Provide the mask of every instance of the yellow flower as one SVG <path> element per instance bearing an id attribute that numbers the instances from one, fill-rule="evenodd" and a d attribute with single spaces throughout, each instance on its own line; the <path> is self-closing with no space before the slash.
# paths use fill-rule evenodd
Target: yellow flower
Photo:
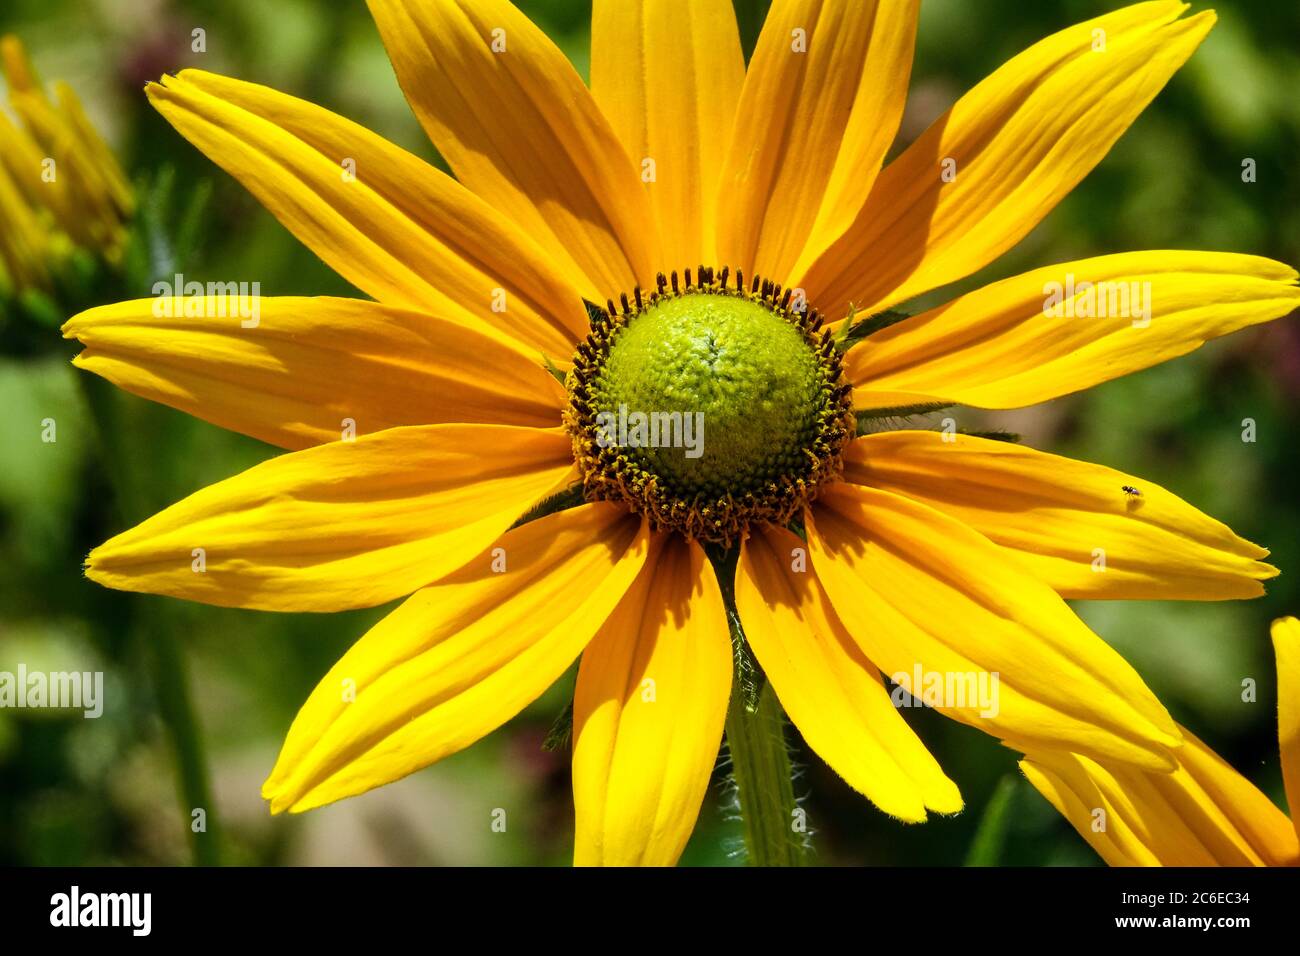
<path id="1" fill-rule="evenodd" d="M 1300 804 L 1300 620 L 1290 616 L 1273 622 L 1272 633 L 1278 672 L 1277 688 L 1280 754 L 1285 791 L 1292 816 L 1290 820 L 1267 797 L 1212 750 L 1184 729 L 1177 770 L 1171 774 L 1151 774 L 1051 748 L 1030 750 L 1020 765 L 1030 781 L 1111 866 L 1300 866 L 1300 818 L 1295 817 Z"/>
<path id="2" fill-rule="evenodd" d="M 1294 269 L 1249 255 L 1147 251 L 1075 262 L 1008 279 L 871 334 L 843 355 L 819 316 L 868 315 L 978 270 L 1023 237 L 1099 160 L 1212 27 L 1211 13 L 1182 19 L 1178 2 L 1141 3 L 1053 35 L 990 75 L 882 172 L 904 106 L 918 3 L 777 0 L 746 72 L 730 1 L 595 2 L 591 90 L 546 36 L 505 0 L 370 0 L 401 87 L 456 180 L 347 120 L 278 91 L 189 70 L 147 88 L 152 103 L 186 137 L 232 174 L 327 263 L 374 300 L 204 297 L 171 311 L 148 299 L 88 311 L 64 328 L 86 346 L 76 364 L 142 395 L 292 451 L 197 493 L 91 552 L 86 574 L 107 586 L 246 608 L 314 612 L 372 606 L 413 594 L 342 657 L 303 706 L 264 790 L 273 811 L 303 811 L 393 781 L 473 743 L 522 710 L 581 657 L 573 713 L 577 863 L 673 863 L 690 835 L 718 752 L 733 676 L 726 603 L 734 582 L 715 578 L 703 544 L 740 544 L 733 598 L 751 650 L 807 744 L 882 810 L 906 822 L 961 809 L 959 793 L 898 712 L 879 674 L 997 679 L 996 707 L 965 698 L 935 701 L 947 715 L 985 730 L 1156 771 L 1173 769 L 1178 728 L 1132 669 L 1070 612 L 1063 597 L 1221 599 L 1262 594 L 1266 553 L 1157 485 L 1120 472 L 975 437 L 912 431 L 855 436 L 848 412 L 933 402 L 1007 408 L 1044 401 L 1156 363 L 1300 306 Z M 1045 317 L 1045 283 L 1071 282 L 1070 307 L 1087 299 L 1082 283 L 1134 283 L 1151 291 L 1155 319 Z M 706 428 L 701 456 L 639 440 L 610 445 L 611 415 L 678 411 L 681 430 L 701 408 Z M 586 502 L 515 526 L 522 514 L 578 482 Z"/>
<path id="3" fill-rule="evenodd" d="M 0 289 L 51 288 L 60 261 L 77 245 L 111 263 L 119 263 L 126 240 L 126 223 L 133 211 L 132 189 L 111 151 L 89 121 L 75 93 L 66 83 L 55 83 L 53 101 L 47 95 L 18 37 L 0 36 L 0 63 L 9 91 L 9 103 L 21 123 L 16 124 L 0 110 L 0 224 Z"/>

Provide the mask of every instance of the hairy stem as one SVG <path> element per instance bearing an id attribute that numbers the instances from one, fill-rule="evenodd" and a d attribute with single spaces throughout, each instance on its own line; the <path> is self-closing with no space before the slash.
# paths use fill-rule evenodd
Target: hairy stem
<path id="1" fill-rule="evenodd" d="M 730 753 L 749 862 L 757 866 L 804 866 L 808 852 L 803 833 L 795 829 L 799 813 L 795 800 L 789 755 L 784 735 L 784 715 L 772 687 L 768 683 L 759 694 L 757 709 L 750 711 L 745 705 L 743 695 L 734 691 L 726 722 L 726 738 Z"/>
<path id="2" fill-rule="evenodd" d="M 749 864 L 759 866 L 806 866 L 810 846 L 794 794 L 791 763 L 784 733 L 784 713 L 773 689 L 750 654 L 735 603 L 734 586 L 738 550 L 709 549 L 726 609 L 734 651 L 735 669 L 725 731 Z"/>

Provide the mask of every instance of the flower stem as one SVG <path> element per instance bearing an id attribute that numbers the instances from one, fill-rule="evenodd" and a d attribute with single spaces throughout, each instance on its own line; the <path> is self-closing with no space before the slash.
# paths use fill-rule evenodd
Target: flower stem
<path id="1" fill-rule="evenodd" d="M 172 630 L 157 624 L 155 617 L 139 614 L 139 600 L 135 595 L 120 594 L 117 605 L 124 620 L 129 620 L 148 657 L 160 711 L 176 760 L 182 819 L 190 831 L 194 865 L 215 866 L 220 864 L 217 823 L 207 764 L 184 660 L 184 651 Z M 138 430 L 119 418 L 120 404 L 110 385 L 82 371 L 77 375 L 98 434 L 100 455 L 120 521 L 132 525 L 148 516 L 143 501 L 123 466 L 126 461 L 149 461 L 149 449 L 132 440 Z M 201 832 L 195 830 L 193 811 L 203 810 L 204 826 Z M 109 452 L 112 447 L 120 453 L 116 457 Z"/>
<path id="2" fill-rule="evenodd" d="M 738 687 L 733 693 L 726 723 L 726 738 L 730 753 L 749 862 L 757 866 L 802 866 L 806 864 L 808 851 L 802 833 L 796 831 L 797 809 L 793 789 L 790 761 L 784 735 L 784 714 L 769 683 L 760 691 L 757 708 L 750 712 Z"/>
<path id="3" fill-rule="evenodd" d="M 146 636 L 153 648 L 155 691 L 176 758 L 183 822 L 190 828 L 194 863 L 198 866 L 220 866 L 218 829 L 205 752 L 193 702 L 183 649 L 173 633 L 165 627 L 146 628 Z M 203 832 L 195 831 L 193 811 L 203 809 Z"/>
<path id="4" fill-rule="evenodd" d="M 734 548 L 726 553 L 711 549 L 710 553 L 726 609 L 734 651 L 735 669 L 725 731 L 749 864 L 757 866 L 802 866 L 807 864 L 810 847 L 794 794 L 791 764 L 784 731 L 785 714 L 775 693 L 750 654 L 735 603 L 734 584 L 738 553 Z"/>

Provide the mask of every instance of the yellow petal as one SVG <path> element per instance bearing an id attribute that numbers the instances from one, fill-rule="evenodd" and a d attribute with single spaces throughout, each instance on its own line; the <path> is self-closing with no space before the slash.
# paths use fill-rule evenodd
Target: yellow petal
<path id="1" fill-rule="evenodd" d="M 0 166 L 7 170 L 13 184 L 31 208 L 49 210 L 60 224 L 75 219 L 75 198 L 70 194 L 68 177 L 56 178 L 50 182 L 42 181 L 43 161 L 47 156 L 47 152 L 26 129 L 13 123 L 5 112 L 0 111 L 0 139 L 5 145 L 0 152 Z"/>
<path id="2" fill-rule="evenodd" d="M 661 238 L 665 268 L 680 268 L 715 262 L 715 218 L 718 181 L 745 75 L 745 65 L 732 0 L 595 0 L 592 17 L 591 90 L 599 106 L 645 179 L 653 173 L 646 186 Z"/>
<path id="3" fill-rule="evenodd" d="M 1162 770 L 1173 766 L 1168 750 L 1178 745 L 1177 730 L 1165 710 L 1128 664 L 1081 623 L 1058 596 L 980 534 L 935 510 L 890 493 L 839 483 L 823 493 L 808 519 L 808 541 L 814 568 L 842 622 L 867 656 L 892 680 L 915 693 L 944 691 L 930 700 L 947 715 L 1002 738 L 1015 737 Z"/>
<path id="4" fill-rule="evenodd" d="M 0 232 L 0 277 L 8 276 L 11 282 L 20 289 L 30 286 L 45 286 L 48 279 L 46 230 L 36 211 L 31 208 L 5 167 L 0 164 L 0 220 L 5 226 Z"/>
<path id="5" fill-rule="evenodd" d="M 614 505 L 585 505 L 528 523 L 498 539 L 506 570 L 500 571 L 493 553 L 480 554 L 472 563 L 433 586 L 420 590 L 361 638 L 324 677 L 295 718 L 275 768 L 262 789 L 274 812 L 306 810 L 392 782 L 476 742 L 530 704 L 570 666 L 642 569 L 648 544 L 648 528 Z"/>
<path id="6" fill-rule="evenodd" d="M 807 545 L 787 530 L 769 527 L 753 530 L 743 547 L 736 576 L 736 602 L 747 640 L 785 710 L 809 746 L 852 786 L 886 813 L 909 822 L 925 821 L 927 808 L 943 813 L 957 813 L 964 806 L 958 791 L 896 709 L 882 683 L 877 668 L 862 653 L 837 618 L 821 585 L 806 564 Z"/>
<path id="7" fill-rule="evenodd" d="M 598 302 L 650 279 L 662 267 L 652 213 L 636 167 L 577 73 L 548 37 L 506 0 L 367 0 L 402 88 L 421 123 L 459 180 L 537 239 L 585 296 Z"/>
<path id="8" fill-rule="evenodd" d="M 42 86 L 23 43 L 15 34 L 0 35 L 0 69 L 10 90 L 11 94 L 33 92 L 39 95 L 44 95 Z"/>
<path id="9" fill-rule="evenodd" d="M 1212 10 L 1179 21 L 1186 4 L 1159 0 L 1131 6 L 1055 33 L 1008 62 L 969 92 L 881 174 L 852 226 L 805 274 L 802 283 L 811 302 L 828 315 L 843 315 L 852 301 L 866 315 L 974 273 L 1020 241 L 1106 154 L 1113 144 L 1197 47 L 1216 20 Z"/>
<path id="10" fill-rule="evenodd" d="M 579 293 L 551 268 L 544 254 L 518 228 L 441 172 L 364 128 L 324 109 L 267 88 L 200 71 L 188 70 L 146 88 L 151 102 L 181 134 L 250 190 L 294 235 L 348 281 L 384 304 L 430 312 L 454 319 L 471 314 L 553 357 L 569 358 L 575 341 L 587 333 Z"/>
<path id="11" fill-rule="evenodd" d="M 1106 804 L 1099 790 L 1088 781 L 1086 770 L 1076 764 L 1082 759 L 1067 753 L 1059 765 L 1049 768 L 1025 758 L 1019 765 L 1026 778 L 1087 841 L 1108 865 L 1113 867 L 1158 866 L 1160 862 L 1126 822 L 1138 819 L 1136 812 L 1118 814 L 1114 823 L 1109 819 L 1115 807 Z M 1123 799 L 1122 791 L 1115 796 Z"/>
<path id="12" fill-rule="evenodd" d="M 566 394 L 554 377 L 497 331 L 466 316 L 456 322 L 359 300 L 335 298 L 248 298 L 237 293 L 181 299 L 178 295 L 98 307 L 72 318 L 62 331 L 87 347 L 73 362 L 138 395 L 167 404 L 223 427 L 293 450 L 340 439 L 347 420 L 365 434 L 403 425 L 461 423 L 556 426 Z"/>
<path id="13" fill-rule="evenodd" d="M 1292 616 L 1273 621 L 1271 632 L 1277 663 L 1278 711 L 1280 755 L 1286 794 L 1293 824 L 1300 835 L 1300 621 Z"/>
<path id="14" fill-rule="evenodd" d="M 435 425 L 399 428 L 282 455 L 196 493 L 93 550 L 87 560 L 87 576 L 108 587 L 173 596 L 216 605 L 288 611 L 329 611 L 377 605 L 410 593 L 465 564 L 514 523 L 537 500 L 562 488 L 572 467 L 570 443 L 562 431 L 487 425 Z"/>
<path id="15" fill-rule="evenodd" d="M 913 54 L 919 0 L 777 0 L 767 17 L 745 81 L 719 195 L 719 261 L 784 283 L 819 255 L 848 229 L 865 203 L 902 117 Z"/>
<path id="16" fill-rule="evenodd" d="M 1294 865 L 1300 861 L 1300 846 L 1289 820 L 1260 791 L 1187 730 L 1182 728 L 1184 744 L 1178 753 L 1179 765 L 1173 773 L 1147 773 L 1062 751 L 1031 748 L 1021 766 L 1029 779 L 1110 865 L 1219 866 Z"/>
<path id="17" fill-rule="evenodd" d="M 848 352 L 846 370 L 858 407 L 884 407 L 938 400 L 996 409 L 1021 407 L 1075 392 L 1193 351 L 1210 340 L 1287 314 L 1300 307 L 1296 270 L 1270 259 L 1236 254 L 1175 251 L 1152 251 L 1114 255 L 1050 266 L 992 284 L 870 336 Z"/>
<path id="18" fill-rule="evenodd" d="M 576 820 L 575 865 L 671 865 L 677 861 L 691 834 L 719 752 L 731 686 L 732 652 L 725 609 L 714 574 L 700 547 L 676 535 L 656 535 L 643 571 L 583 654 L 574 702 L 573 782 Z"/>
<path id="19" fill-rule="evenodd" d="M 122 220 L 134 209 L 130 185 L 112 153 L 86 117 L 77 96 L 65 83 L 55 83 L 55 100 L 49 99 L 24 47 L 15 35 L 0 37 L 0 66 L 8 83 L 10 104 L 26 128 L 17 128 L 5 117 L 0 117 L 0 164 L 8 167 L 11 176 L 31 207 L 50 211 L 61 230 L 83 247 L 115 262 L 126 238 Z M 52 180 L 44 174 L 50 161 L 56 174 Z M 9 215 L 0 217 L 8 225 Z"/>
<path id="20" fill-rule="evenodd" d="M 922 431 L 893 431 L 862 437 L 851 444 L 845 456 L 845 480 L 902 495 L 958 519 L 1010 551 L 1025 568 L 1066 598 L 1093 599 L 1115 598 L 1209 600 L 1256 597 L 1264 593 L 1261 581 L 1276 576 L 1277 570 L 1259 561 L 1269 552 L 1235 535 L 1230 529 L 1152 482 L 1101 466 L 1052 455 L 1007 442 Z M 1141 496 L 1130 496 L 1123 488 L 1135 488 Z"/>
<path id="21" fill-rule="evenodd" d="M 60 110 L 42 94 L 28 92 L 11 95 L 11 105 L 40 151 L 41 164 L 33 168 L 26 177 L 28 182 L 39 179 L 37 204 L 53 212 L 60 227 L 79 245 L 92 250 L 105 250 L 120 239 L 119 213 L 96 165 L 98 158 L 93 148 L 87 148 Z M 55 181 L 46 184 L 44 177 L 47 161 L 53 161 Z M 19 148 L 26 147 L 20 139 Z"/>
<path id="22" fill-rule="evenodd" d="M 112 151 L 87 116 L 79 98 L 69 85 L 61 82 L 55 84 L 55 93 L 65 126 L 87 159 L 83 166 L 95 179 L 97 188 L 102 190 L 118 214 L 129 217 L 134 211 L 135 203 L 131 185 Z"/>

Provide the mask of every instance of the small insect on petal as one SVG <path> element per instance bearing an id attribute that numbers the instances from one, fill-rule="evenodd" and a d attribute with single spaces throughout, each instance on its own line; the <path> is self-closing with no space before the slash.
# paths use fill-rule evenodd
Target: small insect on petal
<path id="1" fill-rule="evenodd" d="M 1141 491 L 1135 487 L 1128 485 L 1123 485 L 1122 490 L 1125 494 L 1131 497 L 1141 497 L 1142 495 Z"/>

